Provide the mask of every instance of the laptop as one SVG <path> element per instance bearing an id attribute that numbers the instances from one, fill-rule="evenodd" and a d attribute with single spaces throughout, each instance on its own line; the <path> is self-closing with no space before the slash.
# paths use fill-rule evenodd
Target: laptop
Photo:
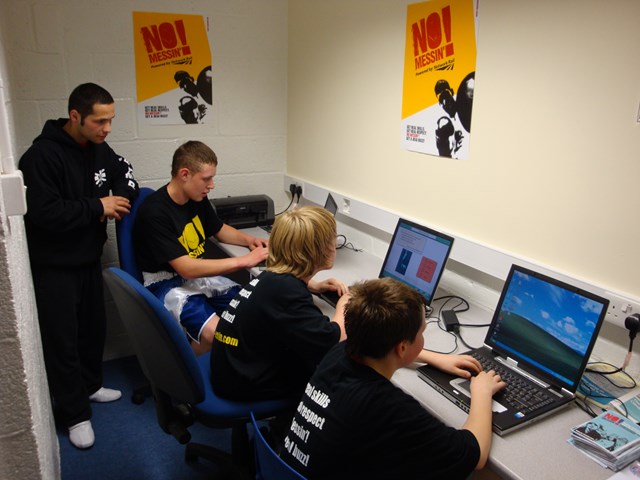
<path id="1" fill-rule="evenodd" d="M 338 205 L 333 197 L 330 193 L 328 193 L 327 198 L 325 202 L 324 208 L 328 211 L 335 217 L 336 214 L 338 209 Z"/>
<path id="2" fill-rule="evenodd" d="M 609 300 L 521 266 L 512 265 L 484 341 L 484 346 L 467 352 L 479 359 L 485 358 L 497 365 L 497 370 L 509 385 L 493 397 L 493 431 L 502 436 L 556 411 L 572 401 L 591 353 L 608 308 Z M 447 374 L 426 365 L 418 368 L 418 376 L 463 410 L 469 412 L 470 400 L 469 381 Z"/>
<path id="3" fill-rule="evenodd" d="M 424 297 L 425 303 L 429 310 L 454 242 L 454 238 L 414 222 L 400 218 L 397 223 L 378 278 L 390 277 L 408 285 L 420 293 Z M 320 297 L 335 307 L 337 301 L 340 297 L 334 292 L 323 292 Z"/>

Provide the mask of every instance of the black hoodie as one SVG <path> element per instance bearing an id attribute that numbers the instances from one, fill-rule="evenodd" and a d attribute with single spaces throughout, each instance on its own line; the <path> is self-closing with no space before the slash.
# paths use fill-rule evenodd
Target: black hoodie
<path id="1" fill-rule="evenodd" d="M 104 211 L 100 198 L 111 195 L 123 196 L 132 201 L 137 197 L 138 187 L 131 166 L 126 159 L 116 154 L 107 143 L 80 145 L 62 129 L 67 120 L 62 118 L 57 120 L 47 120 L 41 133 L 22 157 L 18 165 L 24 175 L 28 211 L 25 217 L 25 222 L 31 265 L 62 266 L 86 266 L 99 261 L 106 238 L 106 221 L 101 221 Z"/>

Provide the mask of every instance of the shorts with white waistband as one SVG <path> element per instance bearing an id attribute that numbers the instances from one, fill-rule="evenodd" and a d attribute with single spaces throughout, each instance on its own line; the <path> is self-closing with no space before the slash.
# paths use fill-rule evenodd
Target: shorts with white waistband
<path id="1" fill-rule="evenodd" d="M 153 283 L 147 287 L 156 297 L 163 301 L 166 308 L 171 311 L 191 340 L 199 343 L 202 330 L 213 314 L 220 316 L 227 307 L 230 301 L 237 295 L 241 288 L 238 284 L 224 277 L 219 276 L 185 280 L 179 276 Z"/>

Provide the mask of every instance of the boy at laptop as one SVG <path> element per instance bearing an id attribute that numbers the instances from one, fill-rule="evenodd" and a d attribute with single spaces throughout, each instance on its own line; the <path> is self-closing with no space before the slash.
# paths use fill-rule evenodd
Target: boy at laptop
<path id="1" fill-rule="evenodd" d="M 285 441 L 282 456 L 286 462 L 304 476 L 315 479 L 386 478 L 423 478 L 464 479 L 474 470 L 484 466 L 488 457 L 492 435 L 492 395 L 506 385 L 494 371 L 483 372 L 475 359 L 465 355 L 447 355 L 424 351 L 425 308 L 423 297 L 413 289 L 395 280 L 383 278 L 360 283 L 350 288 L 351 297 L 345 307 L 345 325 L 347 339 L 330 350 L 318 367 L 306 388 Z M 472 402 L 468 418 L 461 430 L 448 427 L 432 416 L 413 398 L 395 386 L 390 380 L 394 372 L 416 360 L 429 363 L 445 371 L 468 378 L 475 374 L 471 381 Z"/>
<path id="2" fill-rule="evenodd" d="M 266 270 L 242 288 L 222 314 L 215 333 L 211 358 L 211 379 L 214 391 L 223 398 L 238 401 L 260 401 L 287 398 L 299 398 L 316 366 L 328 351 L 344 337 L 343 307 L 347 300 L 348 286 L 333 277 L 322 281 L 311 280 L 319 271 L 331 269 L 336 257 L 336 221 L 329 212 L 319 207 L 303 206 L 280 215 L 275 222 L 271 234 Z M 314 303 L 312 294 L 334 289 L 341 297 L 331 321 Z M 280 433 L 288 428 L 292 413 L 282 425 Z"/>
<path id="3" fill-rule="evenodd" d="M 199 355 L 210 350 L 219 316 L 241 287 L 223 275 L 260 264 L 268 255 L 268 240 L 249 235 L 221 221 L 206 196 L 213 188 L 218 165 L 218 157 L 212 149 L 200 141 L 187 141 L 177 148 L 173 155 L 170 181 L 147 198 L 140 206 L 133 231 L 135 255 L 143 276 L 145 286 L 174 314 L 190 339 L 194 352 Z M 245 255 L 234 258 L 212 259 L 206 258 L 207 244 L 211 236 L 222 242 L 247 247 L 250 251 Z"/>

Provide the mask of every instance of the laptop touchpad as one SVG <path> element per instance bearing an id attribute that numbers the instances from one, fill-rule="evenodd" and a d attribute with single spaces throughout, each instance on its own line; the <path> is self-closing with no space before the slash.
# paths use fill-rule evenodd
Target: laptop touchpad
<path id="1" fill-rule="evenodd" d="M 459 391 L 469 398 L 471 398 L 470 387 L 470 382 L 468 379 L 460 378 L 456 378 L 449 382 L 451 386 Z M 495 413 L 499 413 L 503 412 L 508 409 L 502 405 L 495 400 L 493 400 L 492 405 L 492 411 Z"/>

